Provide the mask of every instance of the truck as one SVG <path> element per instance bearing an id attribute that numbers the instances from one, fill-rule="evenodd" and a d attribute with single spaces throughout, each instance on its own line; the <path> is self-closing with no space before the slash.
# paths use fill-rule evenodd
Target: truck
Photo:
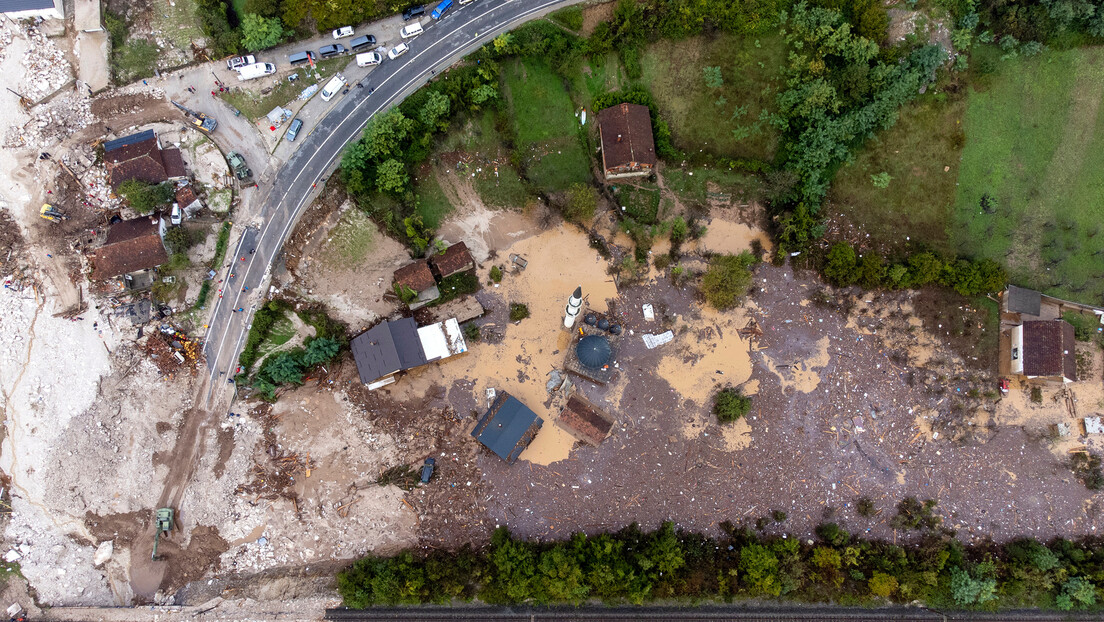
<path id="1" fill-rule="evenodd" d="M 238 69 L 239 74 L 238 77 L 241 81 L 249 80 L 272 74 L 276 72 L 276 66 L 272 63 L 256 63 L 243 66 Z"/>
<path id="2" fill-rule="evenodd" d="M 238 180 L 243 180 L 252 176 L 252 172 L 246 165 L 246 163 L 242 155 L 232 150 L 227 156 L 230 167 Z"/>
<path id="3" fill-rule="evenodd" d="M 217 127 L 217 120 L 199 112 L 193 111 L 177 102 L 173 100 L 170 100 L 172 104 L 182 111 L 186 116 L 191 118 L 191 124 L 194 128 L 206 133 L 212 133 Z"/>

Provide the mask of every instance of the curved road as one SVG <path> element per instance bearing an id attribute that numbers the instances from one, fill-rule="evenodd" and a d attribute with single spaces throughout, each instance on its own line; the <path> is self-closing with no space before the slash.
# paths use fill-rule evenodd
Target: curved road
<path id="1" fill-rule="evenodd" d="M 581 0 L 477 0 L 462 7 L 454 5 L 442 20 L 427 24 L 425 33 L 408 42 L 411 51 L 396 60 L 386 60 L 363 80 L 364 88 L 350 88 L 348 94 L 311 130 L 295 153 L 275 175 L 257 219 L 242 234 L 229 268 L 225 270 L 223 298 L 218 299 L 211 313 L 204 351 L 208 362 L 209 380 L 204 406 L 211 407 L 234 375 L 253 312 L 254 289 L 267 283 L 270 268 L 302 212 L 316 193 L 316 186 L 334 171 L 345 146 L 358 138 L 369 120 L 426 83 L 437 69 L 445 67 L 508 28 L 540 16 L 561 5 L 567 5 Z"/>

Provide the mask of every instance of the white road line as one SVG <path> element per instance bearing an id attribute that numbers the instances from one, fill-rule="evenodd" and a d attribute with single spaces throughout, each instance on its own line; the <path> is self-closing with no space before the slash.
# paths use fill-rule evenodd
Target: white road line
<path id="1" fill-rule="evenodd" d="M 366 97 L 353 108 L 336 126 L 334 131 L 329 136 L 300 168 L 299 174 L 295 177 L 276 205 L 282 205 L 287 196 L 314 159 L 322 150 L 323 146 L 333 137 L 338 135 L 338 131 L 360 108 L 370 100 Z M 389 105 L 414 83 L 420 81 L 429 72 L 435 70 L 436 64 L 418 74 L 399 88 L 396 94 L 380 105 L 366 117 L 354 133 L 359 134 L 371 119 L 375 115 Z M 470 19 L 452 32 L 442 37 L 427 48 L 407 61 L 408 65 L 444 42 L 454 34 L 460 33 L 464 28 L 476 21 L 490 15 L 500 9 L 506 7 L 508 2 Z M 510 25 L 527 16 L 551 6 L 564 2 L 564 0 L 552 0 L 521 13 L 505 24 L 500 24 L 497 28 Z M 307 192 L 303 197 L 292 212 L 280 236 L 281 246 L 290 228 L 296 220 L 296 215 L 300 210 L 307 199 L 311 197 L 311 193 Z M 227 320 L 227 329 L 222 336 L 219 342 L 219 347 L 214 358 L 215 366 L 211 371 L 212 388 L 216 369 L 229 331 L 231 322 Z M 343 149 L 339 148 L 330 158 L 312 184 L 316 184 L 327 171 L 337 157 L 342 153 Z M 470 43 L 457 49 L 453 54 L 460 53 L 488 36 L 493 30 L 485 35 L 474 37 Z M 258 244 L 263 241 L 273 221 L 270 217 L 258 239 Z M 393 78 L 397 77 L 399 73 L 395 73 L 383 80 L 379 86 L 383 86 Z M 254 256 L 250 256 L 246 269 L 246 275 L 251 268 Z M 272 257 L 269 262 L 276 258 Z"/>

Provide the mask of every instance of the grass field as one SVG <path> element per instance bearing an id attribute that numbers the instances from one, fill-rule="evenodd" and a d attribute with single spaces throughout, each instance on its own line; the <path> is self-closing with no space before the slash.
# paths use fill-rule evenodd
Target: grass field
<path id="1" fill-rule="evenodd" d="M 842 167 L 834 178 L 829 197 L 828 214 L 839 213 L 890 249 L 903 251 L 917 241 L 941 252 L 952 252 L 948 236 L 951 213 L 950 207 L 954 204 L 960 156 L 965 139 L 962 122 L 966 106 L 966 95 L 950 96 L 940 93 L 930 93 L 902 109 L 899 120 L 894 127 L 877 135 L 857 151 L 854 161 Z M 888 188 L 874 186 L 872 176 L 885 172 L 891 176 Z"/>
<path id="2" fill-rule="evenodd" d="M 334 268 L 355 266 L 361 262 L 372 248 L 376 234 L 375 226 L 363 212 L 357 209 L 349 209 L 342 216 L 338 223 L 330 233 L 329 237 L 322 251 L 322 256 L 325 263 Z"/>
<path id="3" fill-rule="evenodd" d="M 535 186 L 544 191 L 560 191 L 577 182 L 590 181 L 590 161 L 581 144 L 575 107 L 562 80 L 542 61 L 527 59 L 508 62 L 503 69 L 503 77 L 512 111 L 513 129 L 528 177 Z"/>
<path id="4" fill-rule="evenodd" d="M 592 113 L 592 101 L 598 96 L 607 92 L 630 87 L 629 81 L 623 70 L 617 54 L 610 53 L 602 57 L 590 57 L 581 66 L 579 71 L 573 75 L 571 80 L 572 92 L 576 99 Z"/>
<path id="5" fill-rule="evenodd" d="M 670 123 L 676 148 L 686 150 L 704 150 L 715 155 L 771 160 L 776 152 L 778 139 L 774 129 L 758 120 L 762 110 L 774 110 L 778 90 L 783 85 L 781 71 L 786 61 L 786 45 L 781 35 L 753 37 L 721 35 L 714 38 L 700 37 L 677 41 L 663 40 L 649 46 L 642 58 L 643 80 L 657 100 L 661 113 Z M 717 89 L 706 86 L 704 67 L 720 67 L 723 85 Z"/>
<path id="6" fill-rule="evenodd" d="M 416 200 L 415 212 L 421 215 L 424 225 L 431 229 L 437 229 L 446 216 L 452 211 L 453 207 L 440 185 L 435 175 L 431 172 L 417 180 L 414 185 Z"/>
<path id="7" fill-rule="evenodd" d="M 664 186 L 678 196 L 680 202 L 689 207 L 706 208 L 710 198 L 750 201 L 758 199 L 761 185 L 759 178 L 754 175 L 737 171 L 720 170 L 707 168 L 686 169 L 673 167 L 664 170 Z M 724 196 L 710 196 L 714 194 Z"/>
<path id="8" fill-rule="evenodd" d="M 1104 68 L 1104 48 L 1084 48 L 1066 51 L 1050 51 L 1033 58 L 1021 58 L 1003 63 L 986 90 L 970 94 L 965 120 L 967 142 L 962 157 L 950 229 L 951 242 L 959 253 L 993 258 L 1005 264 L 1014 283 L 1040 289 L 1055 296 L 1101 304 L 1104 293 L 1104 245 L 1101 200 L 1104 195 Z"/>

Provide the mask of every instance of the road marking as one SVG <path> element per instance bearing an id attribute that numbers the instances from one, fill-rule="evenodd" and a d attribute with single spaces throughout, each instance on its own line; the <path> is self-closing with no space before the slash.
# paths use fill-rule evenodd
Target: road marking
<path id="1" fill-rule="evenodd" d="M 370 99 L 366 96 L 361 102 L 357 103 L 349 113 L 337 123 L 333 131 L 300 168 L 299 172 L 293 180 L 276 205 L 280 207 L 299 179 L 330 139 L 339 135 L 338 130 Z M 427 73 L 436 69 L 438 65 L 434 64 L 401 86 L 393 96 L 389 98 L 368 115 L 352 135 L 358 135 L 372 118 L 396 99 L 409 87 L 423 78 Z M 469 20 L 422 51 L 407 60 L 408 65 L 444 42 L 454 34 L 461 33 L 463 29 L 478 20 L 488 16 L 500 9 L 510 5 L 503 3 Z M 507 26 L 548 7 L 565 2 L 563 0 L 552 0 L 522 12 L 504 24 L 499 24 L 489 32 Z M 311 197 L 312 192 L 307 192 L 292 211 L 280 237 L 280 242 L 274 252 L 283 244 L 289 229 L 296 220 L 296 216 L 307 199 Z M 226 324 L 227 329 L 219 341 L 219 346 L 214 359 L 215 365 L 211 368 L 212 389 L 216 370 L 230 327 L 229 319 Z M 347 143 L 342 143 L 330 158 L 312 183 L 317 183 L 344 149 Z M 485 38 L 486 33 L 481 37 L 476 33 L 469 44 L 450 50 L 450 56 L 469 47 L 474 47 L 480 38 Z M 258 238 L 258 247 L 262 244 L 273 221 L 270 216 Z M 375 89 L 380 88 L 398 75 L 398 71 L 382 81 Z M 254 256 L 251 255 L 246 268 L 247 276 L 252 266 Z M 274 216 L 278 210 L 274 210 L 272 216 Z M 210 390 L 207 401 L 210 402 Z M 325 121 L 324 116 L 320 121 Z"/>

